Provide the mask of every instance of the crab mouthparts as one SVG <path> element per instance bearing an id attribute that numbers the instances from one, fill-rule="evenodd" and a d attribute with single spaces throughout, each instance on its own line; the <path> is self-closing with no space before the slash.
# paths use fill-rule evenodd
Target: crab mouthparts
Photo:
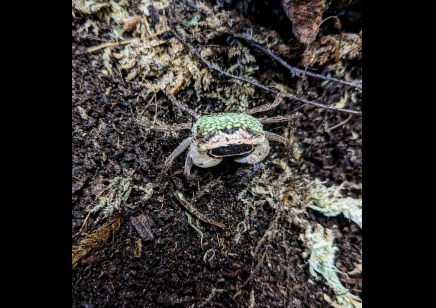
<path id="1" fill-rule="evenodd" d="M 251 144 L 229 144 L 226 146 L 222 146 L 211 149 L 209 153 L 213 156 L 220 157 L 231 156 L 247 154 L 253 150 L 253 148 Z"/>

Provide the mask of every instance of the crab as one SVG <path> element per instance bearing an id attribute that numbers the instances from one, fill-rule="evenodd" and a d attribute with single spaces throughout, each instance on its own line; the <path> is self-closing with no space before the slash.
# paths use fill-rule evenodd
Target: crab
<path id="1" fill-rule="evenodd" d="M 180 130 L 191 129 L 192 135 L 182 141 L 178 147 L 169 155 L 165 161 L 160 177 L 161 180 L 165 173 L 171 165 L 176 157 L 189 148 L 185 161 L 184 170 L 184 175 L 189 179 L 196 179 L 191 173 L 191 169 L 193 165 L 203 168 L 207 168 L 215 166 L 221 162 L 224 157 L 235 157 L 236 162 L 240 163 L 253 164 L 254 170 L 245 177 L 250 178 L 260 170 L 260 162 L 269 154 L 270 148 L 269 141 L 273 141 L 280 142 L 284 144 L 288 152 L 291 152 L 289 141 L 285 138 L 279 135 L 263 130 L 263 124 L 268 123 L 288 121 L 295 119 L 298 114 L 288 117 L 278 117 L 257 119 L 249 114 L 266 111 L 275 107 L 282 102 L 284 94 L 279 93 L 272 104 L 267 104 L 251 109 L 246 110 L 244 113 L 220 113 L 201 116 L 173 97 L 169 96 L 172 103 L 182 110 L 192 115 L 197 121 L 192 125 L 189 123 L 161 126 L 149 125 L 139 121 L 136 122 L 153 130 L 174 132 Z"/>

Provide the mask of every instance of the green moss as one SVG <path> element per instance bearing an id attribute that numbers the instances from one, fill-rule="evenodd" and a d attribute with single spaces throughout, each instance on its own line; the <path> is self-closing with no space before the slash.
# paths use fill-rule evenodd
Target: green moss
<path id="1" fill-rule="evenodd" d="M 185 22 L 188 26 L 193 27 L 198 26 L 199 22 L 201 18 L 201 15 L 197 14 L 190 20 L 185 20 Z"/>
<path id="2" fill-rule="evenodd" d="M 247 114 L 239 113 L 220 113 L 218 114 L 210 115 L 201 117 L 197 122 L 193 125 L 192 130 L 194 137 L 205 137 L 205 135 L 214 134 L 220 131 L 225 129 L 229 130 L 235 128 L 241 128 L 250 130 L 254 132 L 262 132 L 263 130 L 262 124 L 255 118 Z"/>

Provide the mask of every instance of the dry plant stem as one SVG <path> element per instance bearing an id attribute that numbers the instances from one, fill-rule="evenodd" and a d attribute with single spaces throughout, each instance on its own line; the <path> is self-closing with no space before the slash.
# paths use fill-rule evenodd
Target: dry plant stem
<path id="1" fill-rule="evenodd" d="M 105 267 L 104 263 L 102 263 L 102 267 L 104 271 L 103 272 L 102 274 L 106 274 L 108 278 L 111 285 L 112 289 L 114 293 L 116 292 L 112 281 L 110 273 L 108 272 L 107 271 Z"/>
<path id="2" fill-rule="evenodd" d="M 172 29 L 171 31 L 176 38 L 183 44 L 194 54 L 207 66 L 210 71 L 214 70 L 228 77 L 245 82 L 262 89 L 275 94 L 279 94 L 280 91 L 275 90 L 247 79 L 237 76 L 228 73 L 216 67 L 211 64 L 206 60 L 191 46 Z M 299 98 L 295 95 L 291 94 L 287 94 L 283 97 L 286 97 L 292 99 L 298 100 L 307 104 L 313 105 L 321 108 L 328 109 L 341 112 L 349 113 L 358 115 L 362 115 L 362 112 L 354 110 L 338 108 L 322 104 Z"/>
<path id="3" fill-rule="evenodd" d="M 122 218 L 116 217 L 102 226 L 91 234 L 86 234 L 84 238 L 80 240 L 77 246 L 73 246 L 72 253 L 72 267 L 74 268 L 80 260 L 87 255 L 92 251 L 101 248 L 107 242 L 110 236 L 113 238 L 118 231 L 121 225 Z"/>
<path id="4" fill-rule="evenodd" d="M 290 71 L 292 75 L 295 75 L 300 77 L 304 75 L 325 80 L 334 82 L 352 87 L 358 88 L 359 89 L 363 89 L 361 84 L 349 82 L 342 80 L 321 75 L 303 70 L 293 67 L 288 64 L 283 60 L 268 49 L 242 35 L 233 34 L 234 37 L 240 38 L 247 42 L 250 45 L 259 49 L 270 56 L 281 64 Z M 207 16 L 211 16 L 203 10 L 202 10 L 193 4 L 187 1 L 180 1 L 185 5 L 193 8 Z M 332 16 L 323 20 L 322 22 L 330 18 L 334 18 L 336 16 Z"/>
<path id="5" fill-rule="evenodd" d="M 201 297 L 185 296 L 187 297 L 180 298 L 170 303 L 169 306 L 174 306 L 174 305 L 188 302 L 195 301 L 202 301 L 206 299 L 205 297 Z M 211 301 L 207 302 L 214 306 L 223 307 L 223 308 L 227 307 L 222 304 L 217 302 L 216 302 Z"/>
<path id="6" fill-rule="evenodd" d="M 175 191 L 174 194 L 181 204 L 191 213 L 199 219 L 205 222 L 216 226 L 221 228 L 225 228 L 225 225 L 212 219 L 205 216 L 196 209 L 189 201 L 185 199 L 184 195 L 179 191 Z"/>
<path id="7" fill-rule="evenodd" d="M 258 262 L 253 270 L 250 275 L 244 283 L 243 282 L 242 288 L 245 287 L 248 282 L 253 279 L 254 276 L 257 272 L 260 266 L 263 262 L 265 257 L 268 250 L 268 246 L 266 246 L 265 249 L 264 253 L 263 253 L 261 258 Z"/>
<path id="8" fill-rule="evenodd" d="M 136 38 L 134 39 L 132 39 L 120 42 L 111 42 L 105 43 L 101 45 L 95 46 L 87 49 L 87 52 L 90 53 L 104 48 L 109 47 L 119 46 L 131 43 L 134 40 L 136 40 Z"/>
<path id="9" fill-rule="evenodd" d="M 152 130 L 164 132 L 172 132 L 182 130 L 189 130 L 193 127 L 191 123 L 187 123 L 168 125 L 153 125 L 149 124 L 136 120 L 134 122 L 138 124 Z"/>
<path id="10" fill-rule="evenodd" d="M 88 48 L 87 51 L 89 53 L 108 47 L 111 47 L 125 45 L 130 43 L 135 40 L 138 40 L 138 38 L 134 38 L 119 42 L 112 42 L 104 43 L 104 44 Z M 169 31 L 170 30 L 165 30 L 157 33 L 155 33 L 144 38 L 144 40 L 149 39 L 156 36 L 160 35 Z"/>
<path id="11" fill-rule="evenodd" d="M 243 36 L 235 35 L 234 36 L 242 39 L 248 43 L 251 46 L 255 47 L 259 49 L 270 56 L 281 64 L 290 71 L 293 76 L 295 75 L 299 77 L 305 75 L 316 78 L 334 82 L 352 87 L 359 89 L 363 89 L 361 84 L 349 82 L 335 78 L 325 76 L 310 72 L 293 67 L 288 64 L 283 60 L 268 49 Z"/>
<path id="12" fill-rule="evenodd" d="M 352 115 L 350 115 L 347 119 L 330 128 L 326 129 L 327 133 L 328 132 L 341 126 L 347 123 L 352 117 Z"/>
<path id="13" fill-rule="evenodd" d="M 174 105 L 175 105 L 180 109 L 188 113 L 197 120 L 200 118 L 200 115 L 199 115 L 189 108 L 189 107 L 182 103 L 176 100 L 172 95 L 168 94 L 167 95 L 170 99 Z"/>
<path id="14" fill-rule="evenodd" d="M 81 233 L 84 228 L 84 227 L 88 220 L 91 213 L 92 212 L 88 212 L 88 213 L 80 229 L 77 233 L 72 236 L 72 238 L 74 238 L 79 234 Z"/>
<path id="15" fill-rule="evenodd" d="M 248 282 L 252 279 L 258 270 L 266 255 L 268 250 L 271 239 L 275 234 L 277 231 L 278 220 L 279 220 L 282 214 L 282 210 L 277 208 L 277 212 L 273 222 L 270 224 L 269 228 L 265 232 L 262 238 L 258 242 L 254 252 L 253 257 L 257 256 L 259 251 L 262 244 L 266 241 L 265 248 L 264 252 L 261 258 L 257 263 L 255 267 L 252 271 L 250 275 L 247 279 L 243 284 L 242 287 L 245 287 Z"/>

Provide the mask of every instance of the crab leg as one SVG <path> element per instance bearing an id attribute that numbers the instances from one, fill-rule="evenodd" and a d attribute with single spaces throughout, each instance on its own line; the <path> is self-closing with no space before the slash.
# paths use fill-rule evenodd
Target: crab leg
<path id="1" fill-rule="evenodd" d="M 301 114 L 293 114 L 295 115 L 285 116 L 280 116 L 265 118 L 256 118 L 257 120 L 263 124 L 268 123 L 275 123 L 282 122 L 291 121 L 295 120 L 301 116 Z"/>
<path id="2" fill-rule="evenodd" d="M 274 102 L 271 104 L 265 104 L 245 111 L 246 114 L 252 114 L 260 112 L 262 112 L 270 110 L 274 108 L 282 102 L 284 97 L 287 94 L 283 92 L 280 92 L 275 98 Z"/>
<path id="3" fill-rule="evenodd" d="M 287 151 L 293 156 L 292 148 L 291 147 L 289 141 L 285 138 L 279 135 L 266 131 L 264 131 L 265 137 L 269 140 L 270 140 L 283 143 Z"/>
<path id="4" fill-rule="evenodd" d="M 193 161 L 190 155 L 189 150 L 186 156 L 184 170 L 184 174 L 186 178 L 193 180 L 195 180 L 195 177 L 192 175 L 191 175 L 190 171 L 192 167 L 193 163 Z"/>
<path id="5" fill-rule="evenodd" d="M 179 155 L 190 146 L 194 139 L 193 137 L 189 137 L 185 139 L 184 139 L 178 147 L 169 155 L 165 161 L 164 166 L 164 168 L 163 168 L 160 176 L 159 181 L 161 180 L 164 174 L 177 156 Z"/>

